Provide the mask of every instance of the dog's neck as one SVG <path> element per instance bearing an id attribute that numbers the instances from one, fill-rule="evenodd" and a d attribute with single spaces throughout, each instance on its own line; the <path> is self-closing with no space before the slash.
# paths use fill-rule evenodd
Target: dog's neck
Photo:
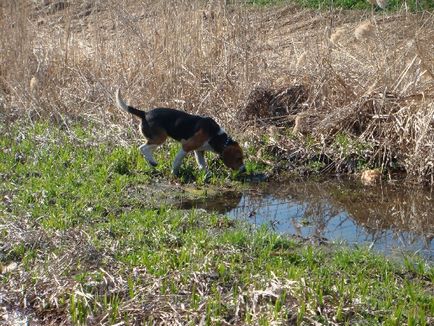
<path id="1" fill-rule="evenodd" d="M 227 133 L 223 131 L 224 132 L 219 133 L 210 139 L 208 143 L 216 153 L 221 154 L 222 154 L 225 148 L 230 145 L 234 144 L 235 142 Z"/>

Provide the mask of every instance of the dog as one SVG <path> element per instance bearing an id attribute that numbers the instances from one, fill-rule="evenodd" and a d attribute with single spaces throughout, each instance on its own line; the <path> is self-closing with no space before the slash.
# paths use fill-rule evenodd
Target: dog
<path id="1" fill-rule="evenodd" d="M 125 103 L 120 94 L 120 89 L 117 89 L 115 94 L 117 107 L 140 118 L 141 120 L 141 131 L 147 142 L 138 148 L 148 163 L 153 167 L 158 166 L 153 156 L 153 151 L 164 142 L 169 137 L 181 143 L 181 147 L 174 160 L 172 168 L 172 173 L 177 176 L 183 160 L 188 153 L 194 152 L 195 158 L 200 170 L 204 170 L 207 176 L 210 176 L 204 155 L 204 151 L 210 151 L 218 154 L 225 165 L 231 169 L 245 172 L 245 167 L 243 161 L 243 151 L 239 144 L 230 137 L 219 125 L 215 120 L 209 117 L 194 115 L 179 110 L 168 108 L 155 108 L 145 112 L 132 107 Z"/>

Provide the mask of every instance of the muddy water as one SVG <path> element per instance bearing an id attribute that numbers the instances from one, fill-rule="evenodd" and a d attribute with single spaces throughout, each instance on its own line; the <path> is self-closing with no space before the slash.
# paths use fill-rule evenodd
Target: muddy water
<path id="1" fill-rule="evenodd" d="M 321 241 L 345 242 L 350 245 L 362 245 L 369 246 L 388 255 L 398 255 L 417 252 L 429 260 L 434 261 L 434 193 L 428 191 L 409 189 L 388 185 L 369 187 L 358 185 L 354 182 L 345 182 L 330 181 L 318 183 L 310 182 L 284 184 L 271 184 L 253 187 L 241 193 L 233 192 L 211 198 L 183 202 L 182 207 L 187 208 L 195 207 L 224 213 L 236 219 L 242 219 L 257 225 L 267 225 L 277 232 L 290 234 L 312 240 Z"/>

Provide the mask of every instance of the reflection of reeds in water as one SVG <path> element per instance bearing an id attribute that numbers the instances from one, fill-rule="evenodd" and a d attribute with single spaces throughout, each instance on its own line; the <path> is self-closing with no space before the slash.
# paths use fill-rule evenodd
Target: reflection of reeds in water
<path id="1" fill-rule="evenodd" d="M 359 224 L 365 225 L 373 229 L 393 229 L 414 232 L 421 234 L 434 234 L 434 217 L 431 213 L 434 209 L 434 199 L 427 198 L 427 194 L 422 191 L 408 190 L 399 190 L 392 188 L 377 188 L 373 189 L 365 189 L 358 193 L 358 197 L 353 195 L 349 198 L 342 197 L 338 199 Z"/>
<path id="2" fill-rule="evenodd" d="M 272 187 L 272 191 L 253 193 L 243 199 L 238 207 L 231 213 L 235 216 L 248 218 L 253 224 L 265 220 L 276 226 L 279 230 L 284 232 L 290 229 L 297 235 L 301 235 L 306 226 L 310 229 L 308 236 L 323 238 L 325 233 L 336 232 L 344 233 L 350 222 L 360 227 L 359 232 L 363 230 L 365 236 L 359 233 L 354 236 L 361 240 L 386 243 L 391 242 L 401 242 L 403 246 L 410 245 L 423 242 L 425 247 L 429 248 L 434 234 L 434 217 L 431 212 L 434 211 L 434 200 L 427 192 L 383 187 L 358 188 L 353 185 L 335 183 L 331 182 L 322 184 L 302 183 L 289 184 L 278 187 Z"/>

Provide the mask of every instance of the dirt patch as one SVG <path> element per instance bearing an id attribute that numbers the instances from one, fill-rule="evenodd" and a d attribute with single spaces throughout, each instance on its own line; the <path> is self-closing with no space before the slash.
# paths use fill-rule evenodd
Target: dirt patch
<path id="1" fill-rule="evenodd" d="M 129 210 L 133 208 L 142 207 L 160 209 L 162 201 L 168 207 L 173 207 L 178 208 L 189 209 L 193 207 L 204 208 L 213 206 L 213 202 L 207 200 L 210 198 L 220 198 L 223 200 L 241 197 L 240 193 L 236 190 L 209 184 L 203 186 L 191 184 L 186 185 L 182 185 L 175 182 L 171 182 L 161 179 L 151 184 L 143 185 L 134 185 L 126 189 L 127 196 L 127 200 L 123 206 L 124 210 Z M 234 201 L 235 200 L 228 200 L 228 204 Z"/>

